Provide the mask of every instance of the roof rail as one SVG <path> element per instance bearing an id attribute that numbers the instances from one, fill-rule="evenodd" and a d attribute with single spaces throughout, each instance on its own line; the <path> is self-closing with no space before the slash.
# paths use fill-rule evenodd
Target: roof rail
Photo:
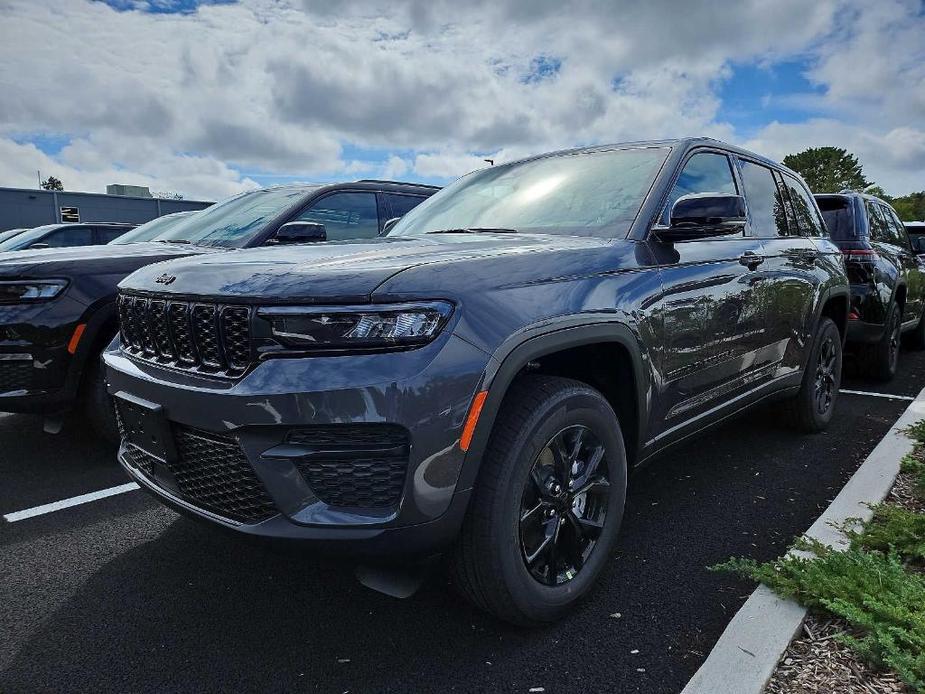
<path id="1" fill-rule="evenodd" d="M 378 179 L 361 179 L 356 182 L 359 183 L 378 183 L 383 184 L 406 185 L 429 188 L 439 189 L 441 187 L 435 185 L 422 183 L 401 181 Z"/>

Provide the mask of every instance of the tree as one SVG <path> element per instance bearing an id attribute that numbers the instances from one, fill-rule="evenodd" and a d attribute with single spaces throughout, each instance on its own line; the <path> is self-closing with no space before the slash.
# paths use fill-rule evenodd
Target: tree
<path id="1" fill-rule="evenodd" d="M 62 191 L 64 190 L 62 181 L 54 176 L 49 176 L 48 178 L 41 182 L 41 188 L 45 190 L 58 191 Z"/>
<path id="2" fill-rule="evenodd" d="M 894 198 L 891 203 L 903 221 L 925 221 L 925 191 L 921 191 L 904 196 Z"/>
<path id="3" fill-rule="evenodd" d="M 801 174 L 814 193 L 835 193 L 845 189 L 862 190 L 872 183 L 863 176 L 862 167 L 856 156 L 842 148 L 832 147 L 808 148 L 799 153 L 786 156 L 783 161 L 785 165 Z"/>

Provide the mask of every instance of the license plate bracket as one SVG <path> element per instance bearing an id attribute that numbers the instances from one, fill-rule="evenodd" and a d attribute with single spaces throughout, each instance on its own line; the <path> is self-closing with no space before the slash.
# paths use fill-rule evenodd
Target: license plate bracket
<path id="1" fill-rule="evenodd" d="M 162 406 L 121 391 L 114 395 L 124 427 L 126 441 L 148 454 L 164 462 L 176 460 L 176 451 L 170 426 Z"/>

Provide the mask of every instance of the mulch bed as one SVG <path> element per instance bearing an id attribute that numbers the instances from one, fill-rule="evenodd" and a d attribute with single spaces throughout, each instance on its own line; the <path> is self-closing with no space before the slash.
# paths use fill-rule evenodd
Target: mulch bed
<path id="1" fill-rule="evenodd" d="M 847 624 L 840 620 L 811 614 L 807 617 L 800 634 L 790 645 L 779 661 L 778 666 L 765 691 L 769 694 L 881 694 L 904 693 L 912 691 L 894 673 L 875 670 L 859 660 L 851 650 L 835 637 L 849 629 Z"/>

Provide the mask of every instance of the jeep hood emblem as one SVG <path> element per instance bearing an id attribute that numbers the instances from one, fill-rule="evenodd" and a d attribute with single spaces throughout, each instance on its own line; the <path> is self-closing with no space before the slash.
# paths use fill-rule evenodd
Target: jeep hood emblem
<path id="1" fill-rule="evenodd" d="M 176 276 L 173 276 L 165 273 L 155 278 L 155 283 L 166 285 L 170 284 L 176 280 Z"/>

